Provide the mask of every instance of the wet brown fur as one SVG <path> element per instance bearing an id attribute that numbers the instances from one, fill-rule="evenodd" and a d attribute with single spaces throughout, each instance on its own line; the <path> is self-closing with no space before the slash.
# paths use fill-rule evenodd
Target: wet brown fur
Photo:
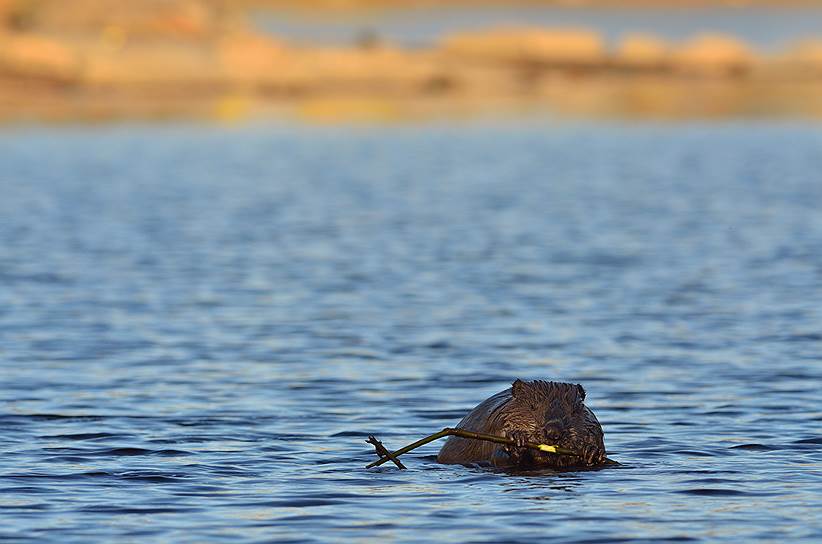
<path id="1" fill-rule="evenodd" d="M 522 444 L 529 442 L 556 445 L 579 452 L 583 457 L 549 454 L 521 447 L 505 446 L 489 442 L 450 437 L 439 452 L 437 460 L 441 463 L 460 464 L 489 464 L 497 466 L 568 468 L 597 466 L 605 461 L 604 435 L 596 416 L 584 404 L 585 392 L 581 385 L 537 380 L 529 382 L 516 380 L 510 388 L 494 395 L 475 407 L 456 427 L 471 431 L 508 437 Z"/>

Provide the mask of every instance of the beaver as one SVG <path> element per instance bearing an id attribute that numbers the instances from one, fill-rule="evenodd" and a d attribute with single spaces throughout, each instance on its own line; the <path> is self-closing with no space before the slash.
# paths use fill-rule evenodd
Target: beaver
<path id="1" fill-rule="evenodd" d="M 584 403 L 586 394 L 582 385 L 538 380 L 528 382 L 517 379 L 509 388 L 492 396 L 477 406 L 456 426 L 470 431 L 506 437 L 516 441 L 517 447 L 451 436 L 439 452 L 437 462 L 449 464 L 488 464 L 499 467 L 516 467 L 521 468 L 542 467 L 559 469 L 593 467 L 607 462 L 603 431 L 595 415 Z M 556 445 L 578 452 L 580 456 L 550 454 L 523 447 L 527 442 Z"/>

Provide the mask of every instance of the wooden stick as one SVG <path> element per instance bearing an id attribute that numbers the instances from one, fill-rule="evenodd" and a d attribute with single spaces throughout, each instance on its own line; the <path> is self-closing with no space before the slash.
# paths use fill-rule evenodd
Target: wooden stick
<path id="1" fill-rule="evenodd" d="M 380 458 L 386 458 L 391 460 L 398 468 L 402 470 L 407 468 L 397 459 L 395 455 L 388 451 L 382 443 L 374 436 L 371 434 L 366 442 L 374 445 L 375 449 L 377 453 Z"/>
<path id="2" fill-rule="evenodd" d="M 487 441 L 508 445 L 516 446 L 516 442 L 509 438 L 468 431 L 463 429 L 451 428 L 446 428 L 438 432 L 428 436 L 391 453 L 390 456 L 396 457 L 431 442 L 447 436 L 457 436 L 463 438 Z M 545 452 L 582 457 L 581 455 L 571 450 L 557 446 L 551 445 L 531 443 L 526 443 L 525 447 Z M 393 459 L 388 456 L 382 456 L 380 459 L 366 466 L 366 468 L 373 468 Z"/>
<path id="3" fill-rule="evenodd" d="M 454 429 L 446 428 L 439 432 L 431 435 L 406 446 L 392 453 L 393 456 L 396 457 L 414 449 L 443 437 L 449 436 Z M 384 457 L 366 466 L 366 468 L 372 468 L 381 465 L 390 459 L 386 457 Z"/>

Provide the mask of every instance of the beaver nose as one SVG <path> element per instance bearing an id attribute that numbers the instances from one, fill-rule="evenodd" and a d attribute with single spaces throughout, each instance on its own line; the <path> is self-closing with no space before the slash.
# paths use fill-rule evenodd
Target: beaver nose
<path id="1" fill-rule="evenodd" d="M 544 433 L 544 438 L 543 442 L 554 445 L 558 445 L 562 436 L 561 432 L 555 429 L 547 429 Z"/>
<path id="2" fill-rule="evenodd" d="M 558 419 L 552 419 L 545 422 L 543 429 L 544 435 L 547 440 L 552 440 L 556 441 L 560 439 L 563 435 L 562 430 L 564 427 L 562 420 Z"/>

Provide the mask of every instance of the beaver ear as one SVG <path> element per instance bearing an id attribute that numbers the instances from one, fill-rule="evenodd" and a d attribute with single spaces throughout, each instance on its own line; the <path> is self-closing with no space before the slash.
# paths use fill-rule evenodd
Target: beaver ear
<path id="1" fill-rule="evenodd" d="M 576 386 L 578 390 L 578 393 L 582 401 L 584 401 L 586 397 L 586 393 L 583 387 L 579 384 L 576 385 Z"/>
<path id="2" fill-rule="evenodd" d="M 516 379 L 512 384 L 512 396 L 515 398 L 522 397 L 527 387 L 526 383 L 519 379 Z"/>

